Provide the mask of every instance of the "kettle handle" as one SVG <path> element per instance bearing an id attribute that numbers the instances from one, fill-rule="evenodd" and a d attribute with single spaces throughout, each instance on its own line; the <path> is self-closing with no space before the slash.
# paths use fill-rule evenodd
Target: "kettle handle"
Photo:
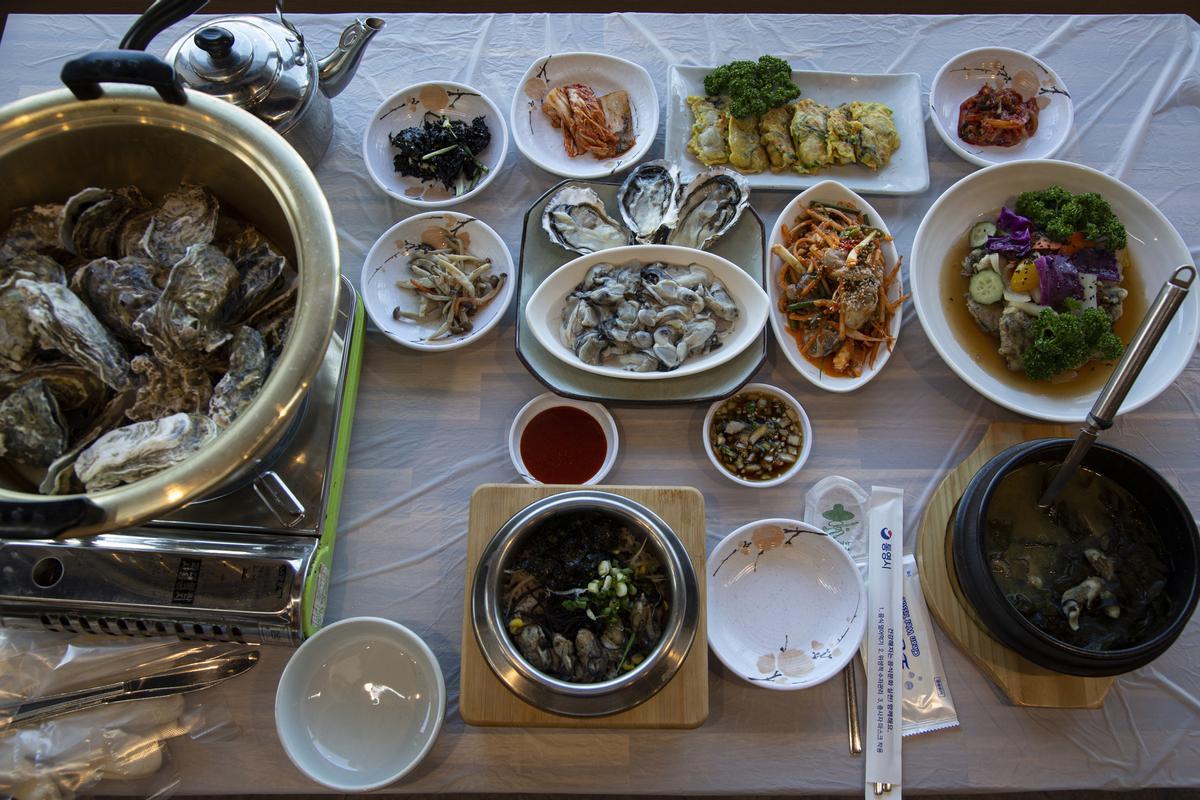
<path id="1" fill-rule="evenodd" d="M 135 22 L 127 32 L 119 44 L 119 49 L 132 50 L 144 50 L 153 38 L 164 29 L 204 7 L 209 0 L 157 0 Z"/>
<path id="2" fill-rule="evenodd" d="M 90 53 L 67 62 L 63 67 L 60 76 L 64 84 L 79 100 L 93 100 L 103 96 L 100 83 L 127 83 L 149 86 L 155 89 L 166 103 L 181 105 L 186 104 L 186 97 L 172 66 L 151 54 L 134 50 L 115 50 Z"/>
<path id="3" fill-rule="evenodd" d="M 50 502 L 21 503 L 17 502 L 0 502 L 0 539 L 36 539 L 53 538 L 73 528 L 97 522 L 103 517 L 103 509 L 86 498 L 73 498 Z"/>

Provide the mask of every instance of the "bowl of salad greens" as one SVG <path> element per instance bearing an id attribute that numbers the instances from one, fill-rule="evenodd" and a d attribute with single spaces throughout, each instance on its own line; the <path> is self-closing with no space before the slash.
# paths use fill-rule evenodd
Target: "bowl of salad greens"
<path id="1" fill-rule="evenodd" d="M 382 102 L 374 112 L 364 132 L 363 155 L 369 176 L 387 194 L 409 205 L 429 209 L 451 206 L 477 194 L 494 179 L 504 162 L 508 146 L 508 130 L 503 116 L 495 104 L 482 92 L 467 85 L 446 81 L 435 81 L 408 86 Z"/>
<path id="2" fill-rule="evenodd" d="M 1046 421 L 1073 422 L 1083 420 L 1164 281 L 1181 265 L 1193 263 L 1189 251 L 1165 215 L 1135 190 L 1106 174 L 1080 165 L 1055 160 L 1030 160 L 986 167 L 951 186 L 930 208 L 916 233 L 910 261 L 911 290 L 917 314 L 931 344 L 951 369 L 982 395 L 1015 412 Z M 1200 330 L 1200 301 L 1192 295 L 1176 315 L 1121 408 L 1122 414 L 1148 403 L 1176 380 L 1190 359 Z"/>

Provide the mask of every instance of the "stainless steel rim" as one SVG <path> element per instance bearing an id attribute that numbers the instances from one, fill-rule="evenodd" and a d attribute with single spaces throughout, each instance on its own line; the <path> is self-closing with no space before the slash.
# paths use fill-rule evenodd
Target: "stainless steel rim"
<path id="1" fill-rule="evenodd" d="M 699 595 L 696 575 L 686 548 L 666 523 L 644 506 L 622 496 L 592 489 L 560 493 L 538 500 L 518 512 L 503 525 L 485 548 L 474 576 L 471 599 L 472 622 L 477 642 L 491 669 L 508 688 L 528 703 L 552 713 L 583 717 L 614 714 L 641 704 L 662 689 L 676 673 L 692 645 L 699 619 Z M 664 563 L 671 581 L 672 603 L 660 642 L 645 661 L 630 672 L 614 680 L 590 684 L 577 684 L 555 679 L 533 668 L 522 658 L 507 636 L 500 599 L 504 565 L 530 532 L 546 519 L 571 510 L 599 510 L 621 517 L 643 533 Z"/>

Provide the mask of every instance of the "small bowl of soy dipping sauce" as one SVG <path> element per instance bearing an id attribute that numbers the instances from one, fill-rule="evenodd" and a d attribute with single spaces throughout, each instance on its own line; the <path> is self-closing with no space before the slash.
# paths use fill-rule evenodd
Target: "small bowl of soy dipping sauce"
<path id="1" fill-rule="evenodd" d="M 604 480 L 615 462 L 619 445 L 619 437 L 615 420 L 606 408 L 598 403 L 567 398 L 548 392 L 532 399 L 517 414 L 509 432 L 509 450 L 511 459 L 522 479 L 532 484 L 592 485 Z"/>
<path id="2" fill-rule="evenodd" d="M 282 672 L 275 699 L 275 717 L 278 736 L 288 757 L 303 774 L 322 785 L 341 792 L 364 792 L 384 787 L 411 772 L 431 750 L 439 734 L 446 710 L 446 686 L 436 656 L 422 639 L 400 623 L 377 617 L 357 617 L 340 620 L 318 631 L 296 650 Z"/>
<path id="3" fill-rule="evenodd" d="M 992 457 L 974 476 L 962 495 L 952 521 L 952 568 L 964 598 L 992 637 L 1033 663 L 1061 674 L 1096 677 L 1117 675 L 1142 667 L 1166 652 L 1184 630 L 1200 598 L 1200 538 L 1194 518 L 1177 492 L 1158 472 L 1128 452 L 1100 443 L 1092 445 L 1080 468 L 1047 510 L 1036 504 L 1074 443 L 1072 439 L 1043 439 L 1017 444 Z"/>
<path id="4" fill-rule="evenodd" d="M 755 488 L 768 488 L 784 483 L 796 475 L 810 456 L 812 444 L 812 428 L 808 417 L 800 403 L 788 393 L 769 384 L 753 383 L 747 385 L 732 396 L 711 405 L 704 420 L 702 437 L 705 453 L 718 472 L 739 485 Z"/>

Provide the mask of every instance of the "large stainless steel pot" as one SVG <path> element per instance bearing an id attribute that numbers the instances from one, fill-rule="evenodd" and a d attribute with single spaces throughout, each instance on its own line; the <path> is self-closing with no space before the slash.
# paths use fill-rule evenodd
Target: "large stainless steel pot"
<path id="1" fill-rule="evenodd" d="M 252 223 L 284 250 L 301 277 L 296 314 L 287 343 L 257 399 L 216 441 L 181 464 L 140 481 L 103 492 L 57 497 L 27 493 L 11 479 L 0 478 L 0 537 L 15 538 L 88 535 L 127 527 L 166 513 L 250 471 L 285 432 L 324 356 L 335 320 L 339 270 L 337 238 L 329 207 L 315 178 L 299 154 L 265 123 L 229 103 L 193 92 L 181 95 L 172 80 L 157 83 L 160 93 L 177 101 L 169 104 L 148 88 L 121 86 L 92 87 L 92 100 L 80 101 L 67 89 L 40 94 L 0 108 L 0 229 L 6 226 L 12 210 L 38 202 L 59 202 L 83 188 L 134 185 L 156 198 L 186 181 L 208 186 L 226 209 Z M 146 54 L 128 54 L 129 63 Z"/>

